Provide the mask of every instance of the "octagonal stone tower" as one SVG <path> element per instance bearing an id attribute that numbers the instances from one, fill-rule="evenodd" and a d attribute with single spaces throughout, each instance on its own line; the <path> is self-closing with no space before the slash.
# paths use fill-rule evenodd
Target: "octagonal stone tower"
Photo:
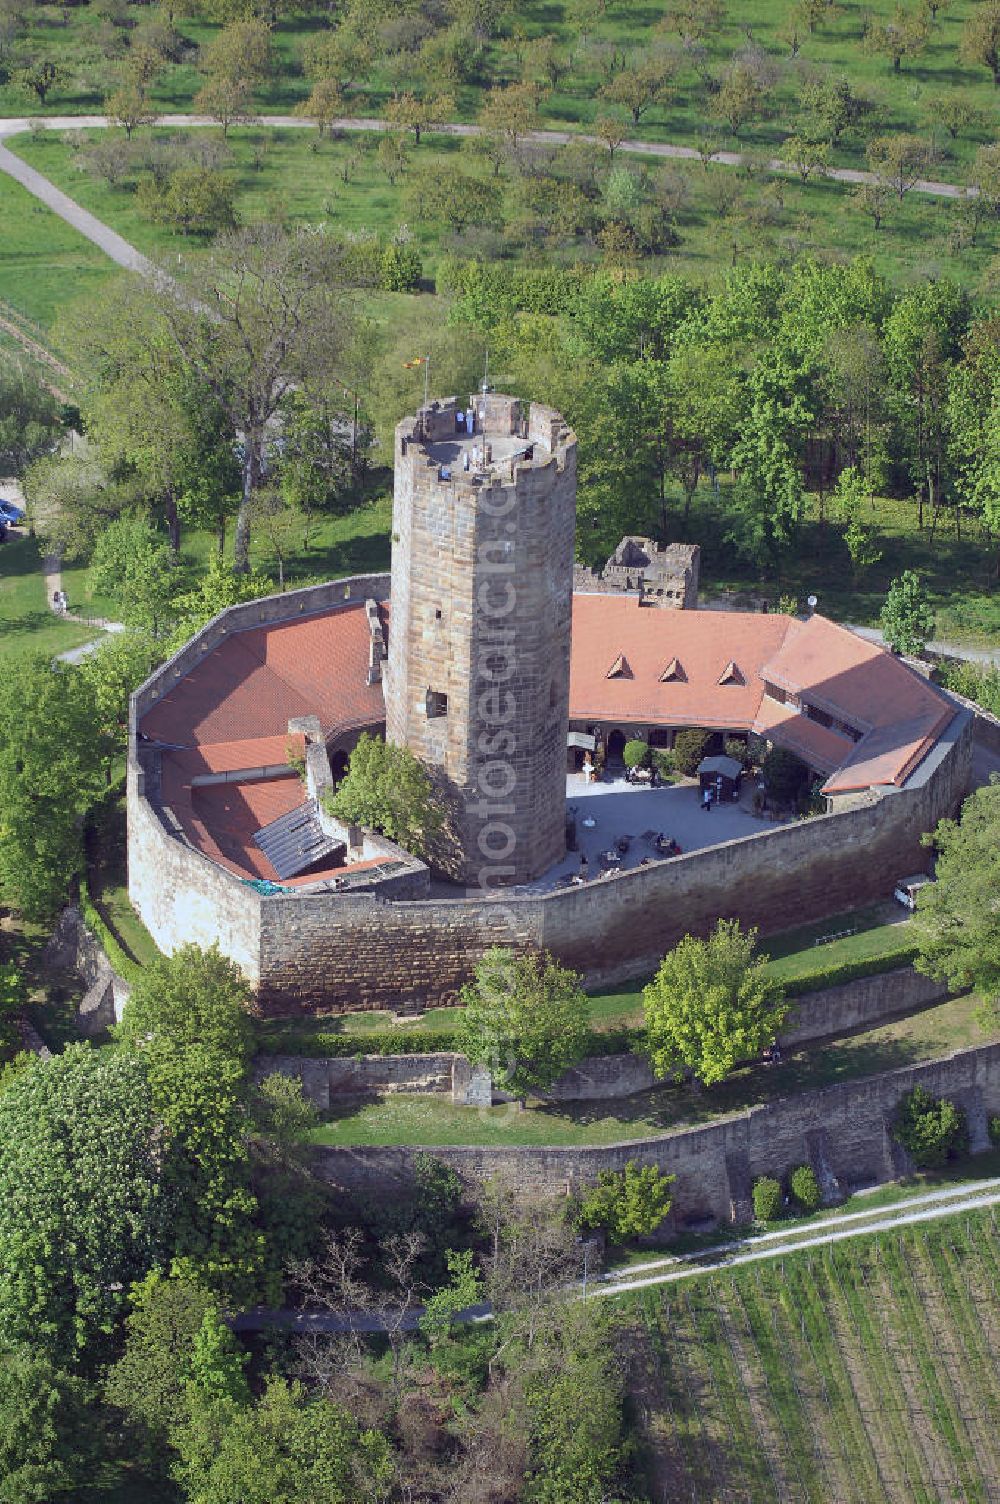
<path id="1" fill-rule="evenodd" d="M 436 777 L 448 796 L 449 824 L 434 863 L 457 881 L 484 888 L 533 880 L 565 854 L 565 786 L 576 487 L 576 437 L 558 413 L 534 403 L 527 410 L 517 398 L 483 392 L 462 405 L 455 398 L 432 402 L 396 427 L 391 600 L 388 659 L 384 675 L 388 740 L 408 747 Z"/>

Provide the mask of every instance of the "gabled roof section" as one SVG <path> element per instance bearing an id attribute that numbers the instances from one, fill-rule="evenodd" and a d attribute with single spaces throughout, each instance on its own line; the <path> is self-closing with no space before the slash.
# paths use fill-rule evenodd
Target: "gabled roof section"
<path id="1" fill-rule="evenodd" d="M 606 676 L 607 679 L 631 679 L 634 677 L 628 661 L 624 654 L 619 653 L 609 669 Z"/>
<path id="2" fill-rule="evenodd" d="M 717 682 L 720 685 L 734 684 L 745 685 L 746 681 L 745 677 L 737 664 L 734 660 L 730 660 L 724 669 Z"/>
<path id="3" fill-rule="evenodd" d="M 674 656 L 667 664 L 659 677 L 659 683 L 678 682 L 687 682 L 687 676 L 678 658 Z"/>

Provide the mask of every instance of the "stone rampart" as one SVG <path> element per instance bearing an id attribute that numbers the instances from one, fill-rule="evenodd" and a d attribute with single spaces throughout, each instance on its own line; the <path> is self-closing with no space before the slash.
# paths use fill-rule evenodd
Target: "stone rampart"
<path id="1" fill-rule="evenodd" d="M 275 1070 L 300 1078 L 307 1096 L 320 1111 L 329 1110 L 331 1096 L 391 1092 L 428 1092 L 451 1096 L 455 1102 L 467 1102 L 472 1070 L 464 1056 L 448 1052 L 391 1056 L 371 1055 L 322 1059 L 299 1056 L 259 1056 L 255 1066 L 259 1075 Z M 926 1006 L 946 996 L 946 988 L 906 967 L 804 995 L 796 1004 L 778 1039 L 788 1047 L 873 1026 L 906 1012 Z M 632 1052 L 584 1058 L 543 1093 L 553 1102 L 617 1099 L 648 1091 L 656 1084 L 646 1059 Z"/>
<path id="2" fill-rule="evenodd" d="M 76 1026 L 85 1038 L 103 1038 L 114 1023 L 119 1020 L 130 992 L 129 984 L 115 972 L 98 939 L 86 925 L 78 909 L 72 904 L 62 911 L 54 930 L 46 944 L 44 958 L 46 965 L 52 968 L 76 972 L 87 989 L 76 1010 Z"/>
<path id="3" fill-rule="evenodd" d="M 314 1168 L 327 1182 L 352 1193 L 390 1195 L 412 1179 L 415 1154 L 427 1151 L 453 1167 L 470 1186 L 497 1175 L 511 1179 L 524 1194 L 557 1195 L 594 1181 L 601 1170 L 621 1170 L 630 1159 L 676 1175 L 673 1228 L 714 1220 L 748 1221 L 752 1216 L 751 1187 L 758 1175 L 781 1174 L 800 1163 L 812 1163 L 828 1201 L 861 1185 L 888 1181 L 910 1171 L 907 1155 L 891 1136 L 892 1120 L 902 1097 L 916 1085 L 958 1102 L 968 1114 L 973 1151 L 988 1148 L 987 1116 L 1000 1112 L 1000 1042 L 925 1062 L 766 1104 L 696 1128 L 602 1146 L 425 1147 L 322 1147 L 315 1152 Z"/>

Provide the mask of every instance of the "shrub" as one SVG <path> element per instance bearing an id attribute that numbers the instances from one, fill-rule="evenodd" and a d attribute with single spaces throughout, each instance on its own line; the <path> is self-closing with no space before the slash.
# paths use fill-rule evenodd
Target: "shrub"
<path id="1" fill-rule="evenodd" d="M 789 1187 L 792 1197 L 805 1212 L 815 1212 L 821 1204 L 820 1188 L 815 1173 L 809 1165 L 801 1165 L 792 1171 L 789 1182 Z"/>
<path id="2" fill-rule="evenodd" d="M 651 756 L 651 749 L 646 741 L 639 739 L 633 739 L 626 742 L 623 751 L 623 757 L 626 767 L 631 769 L 649 766 Z"/>
<path id="3" fill-rule="evenodd" d="M 705 750 L 709 743 L 712 733 L 704 728 L 686 728 L 676 734 L 673 751 L 675 765 L 678 771 L 687 776 L 693 775 L 705 754 Z"/>
<path id="4" fill-rule="evenodd" d="M 934 1097 L 922 1087 L 917 1086 L 902 1099 L 896 1118 L 894 1137 L 911 1155 L 918 1167 L 935 1167 L 968 1150 L 969 1138 L 966 1116 L 963 1110 L 950 1100 Z"/>
<path id="5" fill-rule="evenodd" d="M 809 769 L 794 753 L 776 745 L 767 753 L 760 767 L 768 793 L 780 803 L 792 802 L 809 779 Z"/>
<path id="6" fill-rule="evenodd" d="M 418 289 L 422 274 L 422 265 L 420 255 L 416 248 L 410 244 L 403 245 L 391 242 L 382 251 L 379 272 L 379 285 L 382 290 L 397 292 L 411 292 Z"/>
<path id="7" fill-rule="evenodd" d="M 676 771 L 676 761 L 672 751 L 664 748 L 653 748 L 651 752 L 652 765 L 660 778 L 665 780 L 672 777 Z"/>
<path id="8" fill-rule="evenodd" d="M 669 1212 L 672 1202 L 670 1190 L 676 1176 L 662 1174 L 655 1165 L 642 1166 L 630 1159 L 622 1172 L 605 1171 L 599 1172 L 597 1184 L 583 1195 L 577 1214 L 577 1226 L 582 1229 L 604 1228 L 612 1242 L 624 1243 L 653 1233 Z"/>
<path id="9" fill-rule="evenodd" d="M 772 1177 L 761 1177 L 754 1182 L 752 1195 L 755 1219 L 764 1222 L 775 1220 L 780 1216 L 782 1207 L 782 1193 L 779 1181 Z"/>
<path id="10" fill-rule="evenodd" d="M 987 1128 L 989 1138 L 991 1143 L 995 1146 L 1000 1146 L 1000 1116 L 991 1116 L 988 1121 Z"/>
<path id="11" fill-rule="evenodd" d="M 748 743 L 741 739 L 729 738 L 724 741 L 724 751 L 725 755 L 739 762 L 742 768 L 746 769 L 752 766 L 752 758 Z"/>

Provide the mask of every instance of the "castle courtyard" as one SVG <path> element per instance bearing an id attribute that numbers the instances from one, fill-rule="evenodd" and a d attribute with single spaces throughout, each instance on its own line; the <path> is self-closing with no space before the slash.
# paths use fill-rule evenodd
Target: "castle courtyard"
<path id="1" fill-rule="evenodd" d="M 586 857 L 587 881 L 601 880 L 610 872 L 631 870 L 649 862 L 665 860 L 649 837 L 661 835 L 676 842 L 682 855 L 774 828 L 787 821 L 753 815 L 749 806 L 753 785 L 747 785 L 740 800 L 714 803 L 707 814 L 702 807 L 700 790 L 695 780 L 654 789 L 632 786 L 623 776 L 587 785 L 580 774 L 567 777 L 567 813 L 575 816 L 577 848 L 535 882 L 527 886 L 529 891 L 548 891 L 565 885 L 581 874 L 581 857 Z M 629 841 L 625 853 L 617 853 L 617 842 Z M 607 854 L 621 855 L 619 863 L 609 864 Z"/>

